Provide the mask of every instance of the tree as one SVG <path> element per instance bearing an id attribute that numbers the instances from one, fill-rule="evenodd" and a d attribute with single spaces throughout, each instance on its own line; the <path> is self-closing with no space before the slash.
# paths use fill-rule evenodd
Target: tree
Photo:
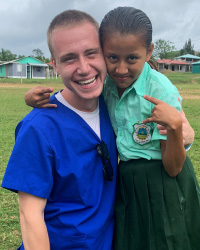
<path id="1" fill-rule="evenodd" d="M 49 63 L 50 61 L 50 59 L 49 58 L 45 58 L 44 55 L 44 54 L 41 49 L 37 48 L 38 49 L 35 49 L 31 52 L 33 53 L 35 58 L 37 58 L 37 59 L 42 61 L 46 63 Z"/>
<path id="2" fill-rule="evenodd" d="M 20 55 L 14 54 L 9 50 L 3 49 L 3 47 L 0 51 L 0 61 L 11 61 L 16 59 L 20 59 L 26 56 L 24 55 Z M 46 63 L 49 63 L 50 61 L 50 59 L 44 57 L 44 52 L 43 54 L 42 50 L 38 49 L 35 49 L 31 52 L 33 52 L 35 58 L 36 58 Z"/>
<path id="3" fill-rule="evenodd" d="M 183 48 L 183 49 L 180 50 L 180 55 L 189 54 L 190 54 L 194 55 L 195 53 L 194 48 L 194 44 L 193 46 L 190 38 L 188 41 L 186 40 L 185 44 Z"/>
<path id="4" fill-rule="evenodd" d="M 49 58 L 45 58 L 44 61 L 45 63 L 49 63 L 51 60 Z"/>
<path id="5" fill-rule="evenodd" d="M 18 55 L 18 57 L 17 55 L 18 59 L 24 58 L 26 56 L 24 55 Z"/>
<path id="6" fill-rule="evenodd" d="M 0 52 L 0 61 L 9 61 L 14 60 L 18 57 L 17 56 L 16 54 L 12 54 L 10 50 L 6 50 L 2 48 Z"/>
<path id="7" fill-rule="evenodd" d="M 155 41 L 154 48 L 153 56 L 155 57 L 159 57 L 161 59 L 173 59 L 174 56 L 176 56 L 177 52 L 175 47 L 173 43 L 172 42 L 161 39 L 159 39 Z"/>
<path id="8" fill-rule="evenodd" d="M 38 49 L 35 49 L 31 52 L 35 55 L 33 56 L 39 60 L 44 61 L 45 57 L 44 58 L 44 54 L 41 49 L 37 48 Z"/>

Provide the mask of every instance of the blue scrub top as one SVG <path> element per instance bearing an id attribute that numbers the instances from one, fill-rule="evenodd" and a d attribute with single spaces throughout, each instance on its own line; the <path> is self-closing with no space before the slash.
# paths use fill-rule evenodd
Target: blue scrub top
<path id="1" fill-rule="evenodd" d="M 115 139 L 106 107 L 102 96 L 99 98 L 100 116 L 100 124 L 101 138 L 106 144 L 108 148 L 114 172 L 114 177 L 113 181 L 108 181 L 103 178 L 103 165 L 101 160 L 97 153 L 96 144 L 100 143 L 100 139 L 84 120 L 74 112 L 59 102 L 53 95 L 50 103 L 56 103 L 59 107 L 55 109 L 35 109 L 28 114 L 18 125 L 16 129 L 16 142 L 1 186 L 16 192 L 20 191 L 24 192 L 47 199 L 47 203 L 45 209 L 44 214 L 50 240 L 51 250 L 75 249 L 108 250 L 112 249 L 113 221 L 113 216 L 116 182 L 117 154 L 116 150 Z M 20 249 L 23 249 L 23 243 Z"/>

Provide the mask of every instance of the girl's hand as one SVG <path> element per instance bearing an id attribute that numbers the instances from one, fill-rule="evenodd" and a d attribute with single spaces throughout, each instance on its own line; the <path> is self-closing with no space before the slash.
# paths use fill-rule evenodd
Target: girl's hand
<path id="1" fill-rule="evenodd" d="M 38 86 L 26 92 L 25 97 L 26 106 L 27 105 L 32 107 L 43 108 L 55 108 L 58 106 L 55 104 L 50 104 L 50 93 L 54 92 L 53 91 L 53 88 L 51 88 Z"/>
<path id="2" fill-rule="evenodd" d="M 145 95 L 144 98 L 145 99 L 150 102 L 156 105 L 152 110 L 151 113 L 152 111 L 151 117 L 144 120 L 143 123 L 155 122 L 163 126 L 168 130 L 175 130 L 182 126 L 182 120 L 180 112 L 179 112 L 173 107 L 160 100 L 156 99 L 156 98 Z"/>
<path id="3" fill-rule="evenodd" d="M 181 114 L 173 107 L 158 99 L 145 95 L 144 99 L 156 105 L 152 110 L 151 117 L 144 120 L 143 123 L 154 122 L 158 123 L 166 127 L 167 131 L 167 140 L 161 140 L 160 142 L 161 148 L 161 152 L 163 165 L 165 169 L 169 176 L 174 177 L 181 172 L 186 156 L 185 147 L 184 149 L 182 134 L 182 121 Z"/>

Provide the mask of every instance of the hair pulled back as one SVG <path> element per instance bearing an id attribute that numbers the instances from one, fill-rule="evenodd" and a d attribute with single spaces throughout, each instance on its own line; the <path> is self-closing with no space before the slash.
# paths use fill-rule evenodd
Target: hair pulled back
<path id="1" fill-rule="evenodd" d="M 145 43 L 147 48 L 149 48 L 151 44 L 152 40 L 152 25 L 150 20 L 146 14 L 142 11 L 138 9 L 131 7 L 117 7 L 106 14 L 102 21 L 100 25 L 100 30 L 99 30 L 101 46 L 103 47 L 103 40 L 110 36 L 113 33 L 117 31 L 121 33 L 123 35 L 128 34 L 139 35 L 143 39 Z"/>

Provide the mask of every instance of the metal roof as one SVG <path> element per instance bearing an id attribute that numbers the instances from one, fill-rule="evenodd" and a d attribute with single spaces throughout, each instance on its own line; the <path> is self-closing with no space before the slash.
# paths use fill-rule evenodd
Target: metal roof
<path id="1" fill-rule="evenodd" d="M 195 59 L 199 59 L 200 61 L 200 57 L 193 55 L 189 54 L 185 54 L 187 55 L 183 55 L 175 58 L 186 58 Z"/>
<path id="2" fill-rule="evenodd" d="M 0 65 L 5 65 L 11 63 L 18 63 L 16 62 L 17 60 L 18 59 L 10 61 L 2 62 L 1 61 Z"/>
<path id="3" fill-rule="evenodd" d="M 184 62 L 175 60 L 165 59 L 160 59 L 162 60 L 157 60 L 157 63 L 171 64 L 182 65 L 189 65 L 189 63 Z"/>
<path id="4" fill-rule="evenodd" d="M 35 63 L 26 63 L 31 66 L 42 67 L 48 67 L 48 65 L 44 63 L 43 64 Z"/>
<path id="5" fill-rule="evenodd" d="M 200 64 L 200 61 L 192 63 L 192 65 L 196 64 Z"/>
<path id="6" fill-rule="evenodd" d="M 49 66 L 45 63 L 41 61 L 40 60 L 30 56 L 26 57 L 20 58 L 13 60 L 4 62 L 0 62 L 0 65 L 4 65 L 12 63 L 21 63 L 20 60 L 27 58 L 32 58 L 42 63 L 35 63 L 39 66 L 43 66 L 47 67 Z M 28 64 L 32 66 L 32 63 L 26 63 L 24 64 Z"/>

